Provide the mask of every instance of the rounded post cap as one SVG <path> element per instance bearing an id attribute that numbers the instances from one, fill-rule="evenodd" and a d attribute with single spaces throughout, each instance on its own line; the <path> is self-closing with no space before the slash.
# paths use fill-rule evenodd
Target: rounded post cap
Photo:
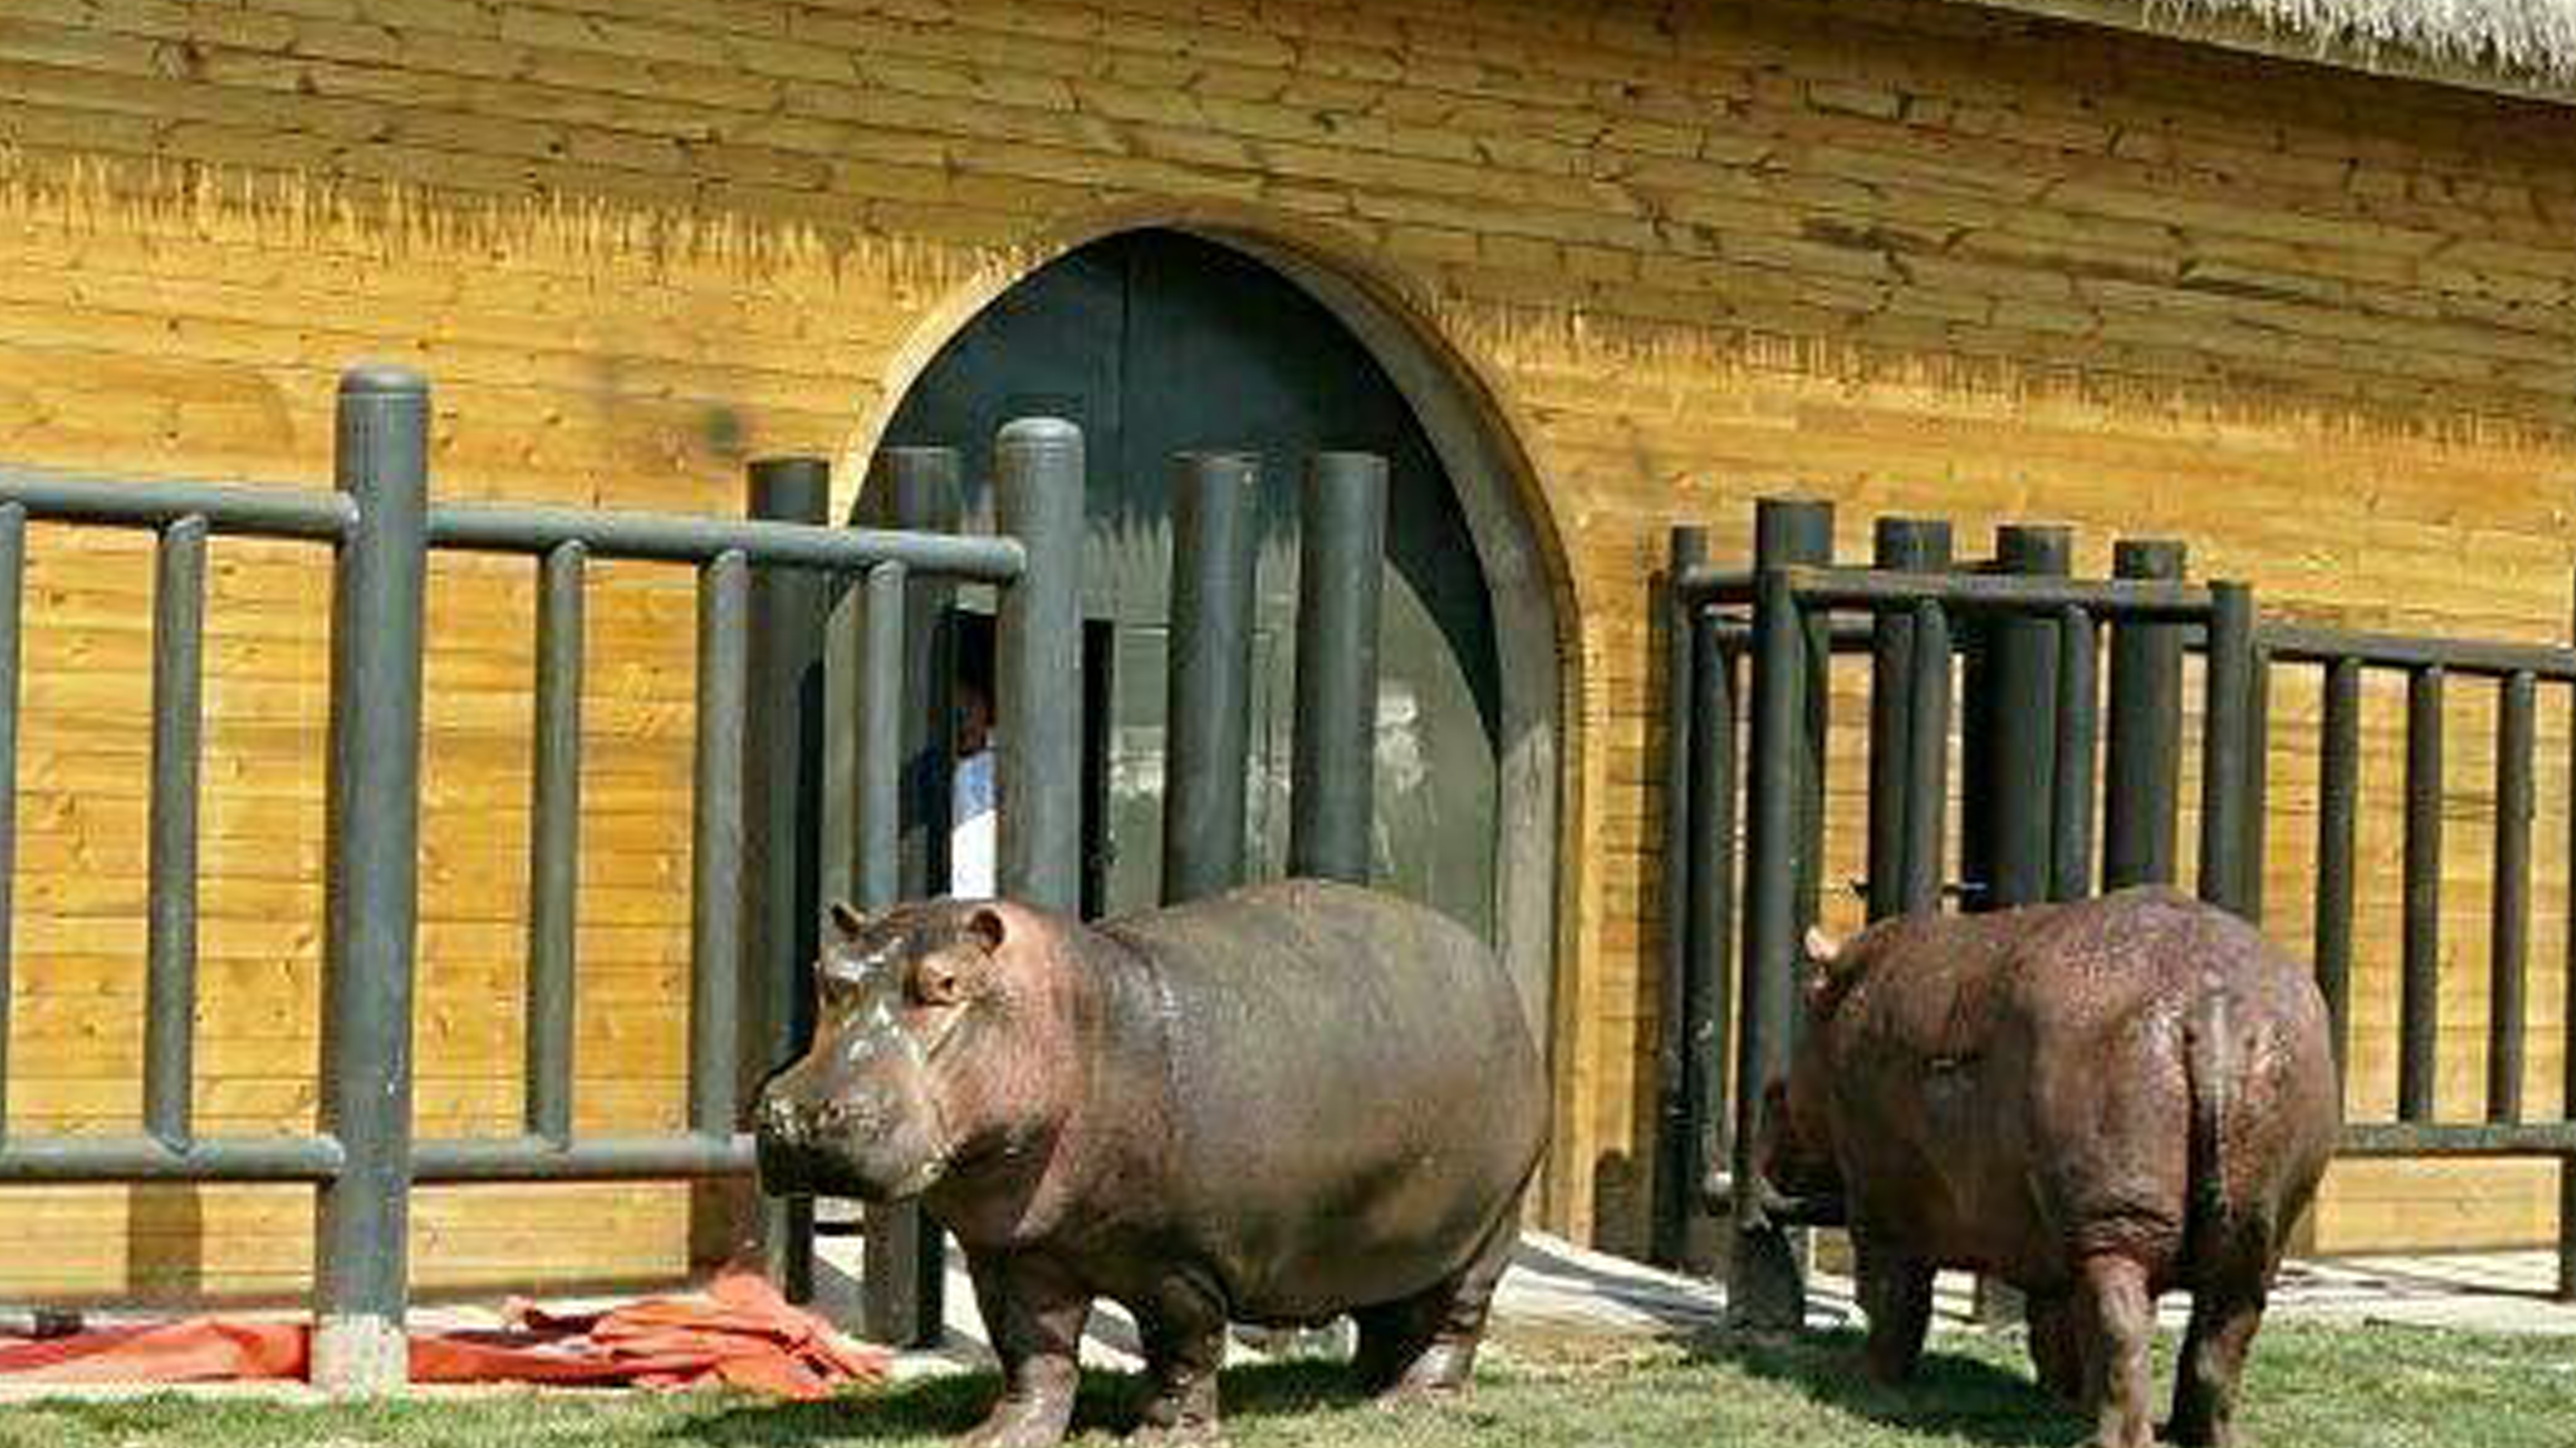
<path id="1" fill-rule="evenodd" d="M 2000 525 L 1995 532 L 1998 557 L 2011 572 L 2063 573 L 2070 567 L 2074 541 L 2074 529 L 2066 524 L 2018 522 Z"/>
<path id="2" fill-rule="evenodd" d="M 750 508 L 753 517 L 780 521 L 823 522 L 828 514 L 831 485 L 831 469 L 828 460 L 808 455 L 757 458 L 749 464 Z"/>
<path id="3" fill-rule="evenodd" d="M 349 368 L 342 373 L 338 392 L 342 398 L 385 396 L 426 396 L 429 386 L 427 378 L 416 369 L 393 363 L 366 363 Z"/>
<path id="4" fill-rule="evenodd" d="M 2187 561 L 2187 547 L 2181 540 L 2166 538 L 2123 538 L 2115 541 L 2113 551 L 2115 576 L 2180 577 Z"/>
<path id="5" fill-rule="evenodd" d="M 1001 427 L 996 438 L 996 448 L 1043 450 L 1078 447 L 1083 439 L 1080 427 L 1068 420 L 1047 415 L 1011 419 Z"/>

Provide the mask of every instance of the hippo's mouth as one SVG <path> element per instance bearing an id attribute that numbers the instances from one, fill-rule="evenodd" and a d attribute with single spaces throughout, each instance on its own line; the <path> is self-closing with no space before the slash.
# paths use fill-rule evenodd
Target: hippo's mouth
<path id="1" fill-rule="evenodd" d="M 935 1153 L 892 1179 L 857 1165 L 847 1157 L 826 1147 L 785 1143 L 764 1134 L 755 1140 L 760 1190 L 772 1196 L 812 1196 L 857 1200 L 870 1205 L 884 1205 L 917 1197 L 944 1179 L 950 1164 L 947 1152 Z"/>

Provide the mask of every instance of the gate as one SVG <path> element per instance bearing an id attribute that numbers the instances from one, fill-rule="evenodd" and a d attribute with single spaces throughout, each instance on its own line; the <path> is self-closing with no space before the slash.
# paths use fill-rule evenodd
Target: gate
<path id="1" fill-rule="evenodd" d="M 1790 1059 L 1799 939 L 1821 910 L 1827 830 L 1825 762 L 1835 657 L 1868 657 L 1865 895 L 1870 916 L 1938 909 L 1945 897 L 1977 910 L 2084 896 L 2100 888 L 2177 881 L 2186 654 L 2200 659 L 2198 893 L 2261 923 L 2272 686 L 2285 669 L 2321 670 L 2314 950 L 2340 1068 L 2350 1057 L 2363 674 L 2394 671 L 2406 679 L 2402 980 L 2395 1119 L 2347 1124 L 2346 1156 L 2535 1156 L 2561 1159 L 2561 1290 L 2576 1292 L 2576 1021 L 2568 1023 L 2568 1094 L 2556 1120 L 2529 1120 L 2524 1106 L 2538 686 L 2576 683 L 2576 649 L 2366 633 L 2263 620 L 2246 585 L 2184 582 L 2182 546 L 2162 539 L 2121 541 L 2110 580 L 2069 579 L 2072 536 L 2063 528 L 2004 527 L 1993 560 L 1953 566 L 1949 525 L 1935 520 L 1879 519 L 1873 567 L 1836 566 L 1829 505 L 1769 499 L 1757 506 L 1753 568 L 1713 568 L 1706 529 L 1676 529 L 1664 586 L 1666 708 L 1664 977 L 1655 1251 L 1678 1261 L 1696 1202 L 1725 1211 L 1732 1226 L 1731 1310 L 1746 1323 L 1789 1326 L 1803 1319 L 1802 1285 L 1789 1234 L 1799 1210 L 1761 1191 L 1750 1158 L 1761 1089 Z M 2453 675 L 2493 683 L 2498 699 L 2485 1119 L 2436 1120 L 2445 687 Z M 1952 739 L 1960 750 L 1957 878 L 1947 870 Z"/>

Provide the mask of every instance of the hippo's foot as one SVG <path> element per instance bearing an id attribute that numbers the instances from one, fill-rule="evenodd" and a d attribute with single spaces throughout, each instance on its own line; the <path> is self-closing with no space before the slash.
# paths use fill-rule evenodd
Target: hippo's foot
<path id="1" fill-rule="evenodd" d="M 1222 1445 L 1225 1441 L 1221 1424 L 1214 1418 L 1201 1419 L 1185 1419 L 1167 1424 L 1141 1423 L 1129 1437 L 1128 1442 L 1141 1448 L 1163 1448 L 1168 1445 Z"/>
<path id="2" fill-rule="evenodd" d="M 2258 1275 L 2250 1288 L 2204 1287 L 2195 1296 L 2192 1318 L 2177 1365 L 2173 1416 L 2166 1429 L 2170 1440 L 2187 1448 L 2228 1448 L 2233 1442 L 2234 1403 L 2246 1356 L 2263 1315 L 2266 1293 Z"/>
<path id="3" fill-rule="evenodd" d="M 1070 1423 L 1072 1404 L 1069 1395 L 1061 1402 L 1016 1400 L 1006 1396 L 979 1426 L 956 1441 L 956 1448 L 1055 1448 L 1062 1440 Z"/>
<path id="4" fill-rule="evenodd" d="M 1155 1388 L 1142 1409 L 1137 1430 L 1130 1441 L 1146 1444 L 1214 1443 L 1221 1440 L 1217 1378 L 1213 1371 L 1186 1377 L 1159 1370 L 1154 1376 Z"/>
<path id="5" fill-rule="evenodd" d="M 1091 1309 L 1091 1297 L 1056 1274 L 1046 1261 L 985 1256 L 969 1251 L 968 1264 L 980 1311 L 990 1330 L 1005 1382 L 1003 1395 L 983 1423 L 960 1441 L 960 1448 L 1052 1448 L 1063 1439 L 1071 1421 L 1079 1375 L 1077 1348 Z"/>
<path id="6" fill-rule="evenodd" d="M 1472 1370 L 1477 1344 L 1473 1341 L 1456 1342 L 1441 1340 L 1424 1350 L 1378 1396 L 1380 1401 L 1398 1405 L 1464 1394 L 1472 1387 Z"/>
<path id="7" fill-rule="evenodd" d="M 1881 1383 L 1900 1383 L 1911 1379 L 1919 1366 L 1931 1317 L 1934 1269 L 1926 1262 L 1862 1248 L 1859 1264 L 1859 1295 L 1869 1325 L 1865 1353 L 1869 1374 Z"/>
<path id="8" fill-rule="evenodd" d="M 1359 1336 L 1353 1367 L 1364 1391 L 1399 1400 L 1457 1393 L 1470 1386 L 1474 1361 L 1497 1283 L 1508 1266 L 1517 1241 L 1519 1211 L 1517 1199 L 1510 1205 L 1469 1264 L 1454 1276 L 1412 1297 L 1353 1312 Z"/>

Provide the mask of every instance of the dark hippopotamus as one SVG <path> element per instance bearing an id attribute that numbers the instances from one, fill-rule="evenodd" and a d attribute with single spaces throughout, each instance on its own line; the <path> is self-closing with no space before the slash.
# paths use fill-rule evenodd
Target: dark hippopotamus
<path id="1" fill-rule="evenodd" d="M 811 1052 L 766 1083 L 756 1113 L 764 1188 L 883 1201 L 913 1195 L 964 1246 L 980 1309 L 1006 1376 L 1003 1398 L 969 1443 L 1018 1447 L 1058 1442 L 1072 1412 L 1078 1343 L 1094 1299 L 1108 1297 L 1136 1315 L 1149 1369 L 1148 1429 L 1212 1432 L 1227 1324 L 1312 1325 L 1349 1311 L 1359 1323 L 1358 1371 L 1376 1390 L 1439 1390 L 1466 1384 L 1492 1292 L 1516 1243 L 1519 1201 L 1545 1146 L 1545 1076 L 1511 982 L 1484 945 L 1434 912 L 1358 888 L 1295 880 L 1093 926 L 1010 902 L 946 902 L 901 907 L 870 920 L 836 909 L 837 935 L 817 965 L 820 1019 Z"/>
<path id="2" fill-rule="evenodd" d="M 1811 933 L 1803 1034 L 1787 1081 L 1770 1087 L 1761 1152 L 1765 1176 L 1788 1195 L 1841 1196 L 1855 1246 L 1873 1370 L 1890 1380 L 1910 1375 L 1921 1353 L 1936 1267 L 1983 1270 L 2027 1293 L 2033 1359 L 2050 1390 L 2097 1410 L 2104 1448 L 2138 1448 L 2150 1442 L 2148 1347 L 2158 1293 L 2188 1289 L 2194 1304 L 2176 1387 L 2171 1435 L 2182 1444 L 2229 1443 L 2234 1391 L 2289 1229 L 2310 1201 L 2339 1137 L 2339 1095 L 2323 1000 L 2311 977 L 2238 918 L 2169 890 L 2143 887 L 2090 901 L 1959 918 L 1917 917 L 1882 922 L 1841 946 Z"/>

